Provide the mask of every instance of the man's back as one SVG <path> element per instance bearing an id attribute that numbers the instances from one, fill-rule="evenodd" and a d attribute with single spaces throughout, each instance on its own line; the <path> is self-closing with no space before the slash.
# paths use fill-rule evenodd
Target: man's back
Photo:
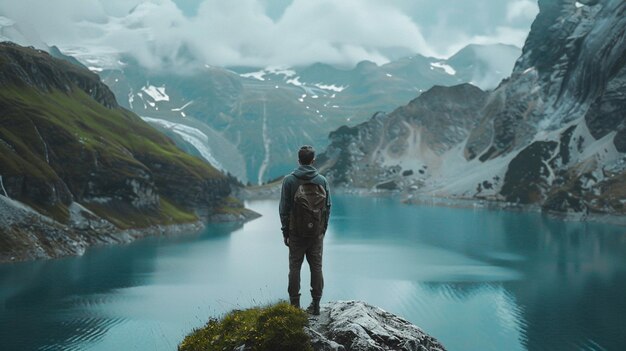
<path id="1" fill-rule="evenodd" d="M 324 232 L 327 227 L 328 213 L 330 211 L 331 203 L 331 199 L 327 180 L 323 175 L 319 174 L 316 168 L 311 165 L 301 165 L 283 179 L 279 210 L 283 235 L 285 237 L 289 237 L 289 232 L 290 218 L 293 208 L 293 201 L 298 185 L 304 181 L 323 186 L 326 193 L 326 209 L 327 213 L 324 224 Z"/>

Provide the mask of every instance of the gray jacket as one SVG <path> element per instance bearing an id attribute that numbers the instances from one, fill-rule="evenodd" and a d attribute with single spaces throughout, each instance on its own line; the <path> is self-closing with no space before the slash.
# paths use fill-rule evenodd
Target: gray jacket
<path id="1" fill-rule="evenodd" d="M 324 228 L 327 229 L 328 219 L 330 214 L 331 200 L 330 193 L 327 180 L 323 175 L 319 174 L 316 168 L 311 165 L 301 165 L 284 178 L 282 184 L 281 197 L 279 207 L 279 211 L 281 223 L 281 229 L 284 237 L 289 237 L 289 223 L 291 211 L 293 204 L 295 192 L 298 185 L 298 179 L 307 180 L 312 183 L 322 185 L 326 191 L 327 197 L 327 215 L 325 218 Z"/>

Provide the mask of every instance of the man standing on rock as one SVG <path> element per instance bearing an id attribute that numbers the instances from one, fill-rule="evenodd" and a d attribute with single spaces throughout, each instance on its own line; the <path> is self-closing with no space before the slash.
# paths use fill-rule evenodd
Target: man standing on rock
<path id="1" fill-rule="evenodd" d="M 331 202 L 327 179 L 318 173 L 317 169 L 313 166 L 315 159 L 315 151 L 312 146 L 304 145 L 298 152 L 299 167 L 283 179 L 279 211 L 285 245 L 289 247 L 289 276 L 288 290 L 291 304 L 300 308 L 300 276 L 301 268 L 305 255 L 311 271 L 311 286 L 312 302 L 307 311 L 312 314 L 319 315 L 320 311 L 320 303 L 324 284 L 322 270 L 323 241 L 328 224 Z"/>

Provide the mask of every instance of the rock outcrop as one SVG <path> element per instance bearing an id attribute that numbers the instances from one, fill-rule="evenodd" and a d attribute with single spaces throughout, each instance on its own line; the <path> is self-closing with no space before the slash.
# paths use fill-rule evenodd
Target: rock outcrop
<path id="1" fill-rule="evenodd" d="M 319 351 L 375 351 L 392 350 L 415 351 L 441 351 L 445 350 L 444 346 L 413 324 L 397 316 L 378 308 L 359 301 L 340 301 L 327 303 L 322 305 L 320 316 L 310 317 L 307 332 L 311 337 L 314 350 Z"/>
<path id="2" fill-rule="evenodd" d="M 619 0 L 584 1 L 566 0 L 539 0 L 540 11 L 510 78 L 504 80 L 497 88 L 480 99 L 455 100 L 456 88 L 440 88 L 437 94 L 443 97 L 432 102 L 446 104 L 446 97 L 458 105 L 453 123 L 448 123 L 448 118 L 434 118 L 438 123 L 422 126 L 418 135 L 408 121 L 428 119 L 429 111 L 437 112 L 436 108 L 412 111 L 410 116 L 401 116 L 400 111 L 418 103 L 426 106 L 428 93 L 388 116 L 377 114 L 371 120 L 356 128 L 341 128 L 330 135 L 331 145 L 322 160 L 336 183 L 359 187 L 410 190 L 428 195 L 463 198 L 476 198 L 543 206 L 544 211 L 576 214 L 599 213 L 622 215 L 626 213 L 626 64 L 626 2 Z M 423 140 L 414 136 L 430 135 L 452 141 L 437 152 L 430 142 L 398 155 L 388 152 L 412 140 Z M 460 140 L 445 138 L 452 130 L 445 127 L 461 129 Z M 463 106 L 472 113 L 463 115 Z"/>

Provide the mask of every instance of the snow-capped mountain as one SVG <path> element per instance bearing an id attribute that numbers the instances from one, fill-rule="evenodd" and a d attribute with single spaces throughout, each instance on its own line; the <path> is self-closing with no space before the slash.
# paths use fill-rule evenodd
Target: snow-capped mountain
<path id="1" fill-rule="evenodd" d="M 450 61 L 416 55 L 381 65 L 365 61 L 352 68 L 339 68 L 319 63 L 304 67 L 237 67 L 223 68 L 206 65 L 201 69 L 193 72 L 167 72 L 146 70 L 129 57 L 96 59 L 77 50 L 79 60 L 93 71 L 98 73 L 115 94 L 122 105 L 130 109 L 178 140 L 179 144 L 243 180 L 258 184 L 286 173 L 293 167 L 294 151 L 299 145 L 310 143 L 322 149 L 326 146 L 328 133 L 344 124 L 356 124 L 364 121 L 375 111 L 388 111 L 411 100 L 434 85 L 454 85 L 465 82 L 484 84 L 482 88 L 492 88 L 511 71 L 515 59 L 520 53 L 518 48 L 502 45 L 487 46 L 471 46 L 461 51 L 463 59 L 454 56 Z M 492 67 L 493 57 L 462 54 L 489 50 L 499 52 L 499 62 L 510 62 L 509 68 Z"/>
<path id="2" fill-rule="evenodd" d="M 369 121 L 353 128 L 343 127 L 330 135 L 331 145 L 323 157 L 331 179 L 338 183 L 363 187 L 404 188 L 437 195 L 470 198 L 486 198 L 513 202 L 542 204 L 545 210 L 559 211 L 624 213 L 626 193 L 626 2 L 619 0 L 591 1 L 555 0 L 539 0 L 540 10 L 511 76 L 490 93 L 474 92 L 466 85 L 448 88 L 437 87 L 388 115 L 377 114 Z M 476 94 L 460 100 L 459 94 Z"/>

